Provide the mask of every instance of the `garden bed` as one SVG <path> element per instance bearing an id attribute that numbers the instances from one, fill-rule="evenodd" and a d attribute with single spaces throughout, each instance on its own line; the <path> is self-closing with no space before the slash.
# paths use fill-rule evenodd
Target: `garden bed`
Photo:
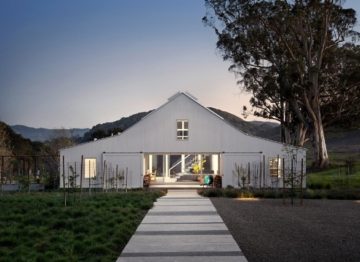
<path id="1" fill-rule="evenodd" d="M 64 207 L 62 193 L 30 193 L 5 194 L 0 197 L 0 261 L 115 261 L 143 218 L 147 211 L 152 207 L 153 203 L 162 193 L 158 192 L 140 192 L 104 193 L 96 193 L 91 196 L 85 195 L 75 201 L 68 200 L 68 206 Z"/>

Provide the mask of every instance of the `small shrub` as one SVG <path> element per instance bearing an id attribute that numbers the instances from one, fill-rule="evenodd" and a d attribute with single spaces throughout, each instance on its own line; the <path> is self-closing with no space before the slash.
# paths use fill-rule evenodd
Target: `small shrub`
<path id="1" fill-rule="evenodd" d="M 199 194 L 205 197 L 219 197 L 223 196 L 223 193 L 221 189 L 216 189 L 213 188 L 209 189 L 204 189 L 199 191 Z"/>
<path id="2" fill-rule="evenodd" d="M 230 198 L 237 198 L 238 196 L 238 191 L 235 189 L 225 189 L 224 192 L 224 196 Z"/>
<path id="3" fill-rule="evenodd" d="M 319 190 L 307 189 L 304 193 L 303 197 L 306 199 L 321 199 L 326 198 L 326 195 L 323 190 Z"/>
<path id="4" fill-rule="evenodd" d="M 248 190 L 242 190 L 240 193 L 240 198 L 252 198 L 254 197 L 254 193 Z"/>

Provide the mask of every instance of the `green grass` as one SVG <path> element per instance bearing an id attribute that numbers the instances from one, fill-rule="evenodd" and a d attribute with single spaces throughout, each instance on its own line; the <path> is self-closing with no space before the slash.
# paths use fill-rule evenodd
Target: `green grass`
<path id="1" fill-rule="evenodd" d="M 344 166 L 335 167 L 331 168 L 321 171 L 309 173 L 307 175 L 307 187 L 311 189 L 353 189 L 360 188 L 360 166 L 358 163 L 354 168 L 354 172 L 351 174 L 347 174 L 347 168 Z"/>
<path id="2" fill-rule="evenodd" d="M 99 193 L 84 197 L 79 201 L 71 202 L 71 206 L 63 207 L 62 193 L 8 194 L 0 196 L 0 261 L 111 261 L 115 261 L 143 218 L 149 208 L 151 208 L 156 198 L 160 196 L 161 192 L 140 192 L 116 193 Z"/>

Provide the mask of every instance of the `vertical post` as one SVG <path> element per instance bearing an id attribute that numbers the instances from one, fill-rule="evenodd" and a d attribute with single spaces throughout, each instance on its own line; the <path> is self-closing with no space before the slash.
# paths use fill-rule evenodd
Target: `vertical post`
<path id="1" fill-rule="evenodd" d="M 88 164 L 88 177 L 89 191 L 88 190 L 89 194 L 90 196 L 91 194 L 91 172 L 92 174 L 91 169 L 91 162 L 89 159 Z"/>
<path id="2" fill-rule="evenodd" d="M 293 174 L 294 169 L 293 162 L 293 158 L 291 158 L 291 204 L 293 207 L 294 201 L 293 197 L 294 199 L 294 172 Z"/>
<path id="3" fill-rule="evenodd" d="M 218 154 L 214 154 L 212 155 L 211 164 L 211 169 L 213 170 L 214 174 L 215 175 L 219 174 L 219 156 Z"/>
<path id="4" fill-rule="evenodd" d="M 76 183 L 77 179 L 77 164 L 75 160 L 74 167 L 74 172 L 73 176 L 74 174 L 73 181 L 73 191 L 74 195 L 73 199 L 75 203 L 76 195 L 76 191 L 77 181 Z"/>
<path id="5" fill-rule="evenodd" d="M 1 194 L 3 193 L 3 185 L 4 169 L 4 156 L 2 156 L 1 159 L 1 165 L 0 176 L 0 180 Z"/>
<path id="6" fill-rule="evenodd" d="M 126 167 L 125 181 L 125 190 L 127 193 L 127 188 L 128 184 L 127 186 L 128 176 L 128 167 Z"/>
<path id="7" fill-rule="evenodd" d="M 28 159 L 27 164 L 27 171 L 28 185 L 28 193 L 30 193 L 30 177 L 32 172 L 31 171 L 30 163 L 30 159 Z"/>
<path id="8" fill-rule="evenodd" d="M 301 187 L 300 192 L 300 205 L 303 205 L 303 185 L 304 169 L 304 160 L 302 157 L 301 162 L 301 170 L 300 183 Z"/>
<path id="9" fill-rule="evenodd" d="M 248 188 L 249 188 L 251 181 L 250 177 L 251 175 L 250 162 L 248 162 L 248 169 L 247 167 L 248 175 L 247 173 L 248 179 Z"/>
<path id="10" fill-rule="evenodd" d="M 261 190 L 262 186 L 262 162 L 260 158 L 259 176 L 259 187 Z"/>
<path id="11" fill-rule="evenodd" d="M 170 159 L 169 154 L 166 154 L 165 157 L 165 170 L 166 168 L 165 175 L 165 180 L 169 178 L 170 177 L 169 170 L 169 161 Z"/>
<path id="12" fill-rule="evenodd" d="M 185 154 L 181 154 L 181 173 L 185 173 Z"/>
<path id="13" fill-rule="evenodd" d="M 105 187 L 105 192 L 107 192 L 108 175 L 108 170 L 107 165 L 105 160 L 104 163 L 104 173 Z"/>
<path id="14" fill-rule="evenodd" d="M 38 175 L 37 174 L 37 158 L 38 157 L 34 156 L 34 176 Z M 39 182 L 40 184 L 40 179 Z"/>
<path id="15" fill-rule="evenodd" d="M 116 165 L 116 172 L 115 176 L 116 182 L 115 180 L 116 184 L 116 192 L 118 192 L 118 181 L 119 183 L 118 179 L 119 180 L 118 165 Z"/>
<path id="16" fill-rule="evenodd" d="M 67 166 L 67 195 L 69 198 L 70 186 L 69 174 L 70 172 L 69 173 L 70 167 L 70 163 L 68 163 Z"/>
<path id="17" fill-rule="evenodd" d="M 62 173 L 63 179 L 63 183 L 64 199 L 64 203 L 65 207 L 67 206 L 66 195 L 65 179 L 65 159 L 63 154 L 62 159 L 62 169 L 63 173 L 62 171 L 63 175 Z"/>
<path id="18" fill-rule="evenodd" d="M 265 167 L 266 166 L 265 155 L 263 155 L 263 187 L 267 186 L 266 185 L 266 181 L 265 180 L 266 176 L 266 172 Z"/>
<path id="19" fill-rule="evenodd" d="M 102 191 L 104 192 L 106 180 L 105 179 L 106 165 L 106 160 L 104 160 L 103 163 L 103 167 L 102 182 Z"/>
<path id="20" fill-rule="evenodd" d="M 285 204 L 285 158 L 282 158 L 282 170 L 283 186 L 283 204 Z"/>
<path id="21" fill-rule="evenodd" d="M 82 195 L 82 187 L 83 171 L 83 166 L 84 160 L 83 155 L 81 155 L 81 159 L 80 170 L 80 199 Z"/>
<path id="22" fill-rule="evenodd" d="M 149 161 L 148 166 L 149 164 L 148 168 L 149 166 L 149 172 L 152 173 L 153 171 L 153 165 L 152 167 L 153 161 L 153 155 L 151 154 L 147 155 L 149 156 L 148 161 Z"/>

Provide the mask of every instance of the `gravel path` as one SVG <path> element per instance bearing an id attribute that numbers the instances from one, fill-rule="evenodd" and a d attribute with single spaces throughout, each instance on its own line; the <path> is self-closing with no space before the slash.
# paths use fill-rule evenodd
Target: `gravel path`
<path id="1" fill-rule="evenodd" d="M 268 199 L 255 201 L 249 201 L 225 198 L 211 198 L 212 202 L 247 258 L 251 262 L 267 261 L 265 262 L 318 261 L 360 261 L 360 201 L 332 200 L 304 200 L 304 206 L 298 206 L 283 205 L 282 200 L 272 200 Z"/>

